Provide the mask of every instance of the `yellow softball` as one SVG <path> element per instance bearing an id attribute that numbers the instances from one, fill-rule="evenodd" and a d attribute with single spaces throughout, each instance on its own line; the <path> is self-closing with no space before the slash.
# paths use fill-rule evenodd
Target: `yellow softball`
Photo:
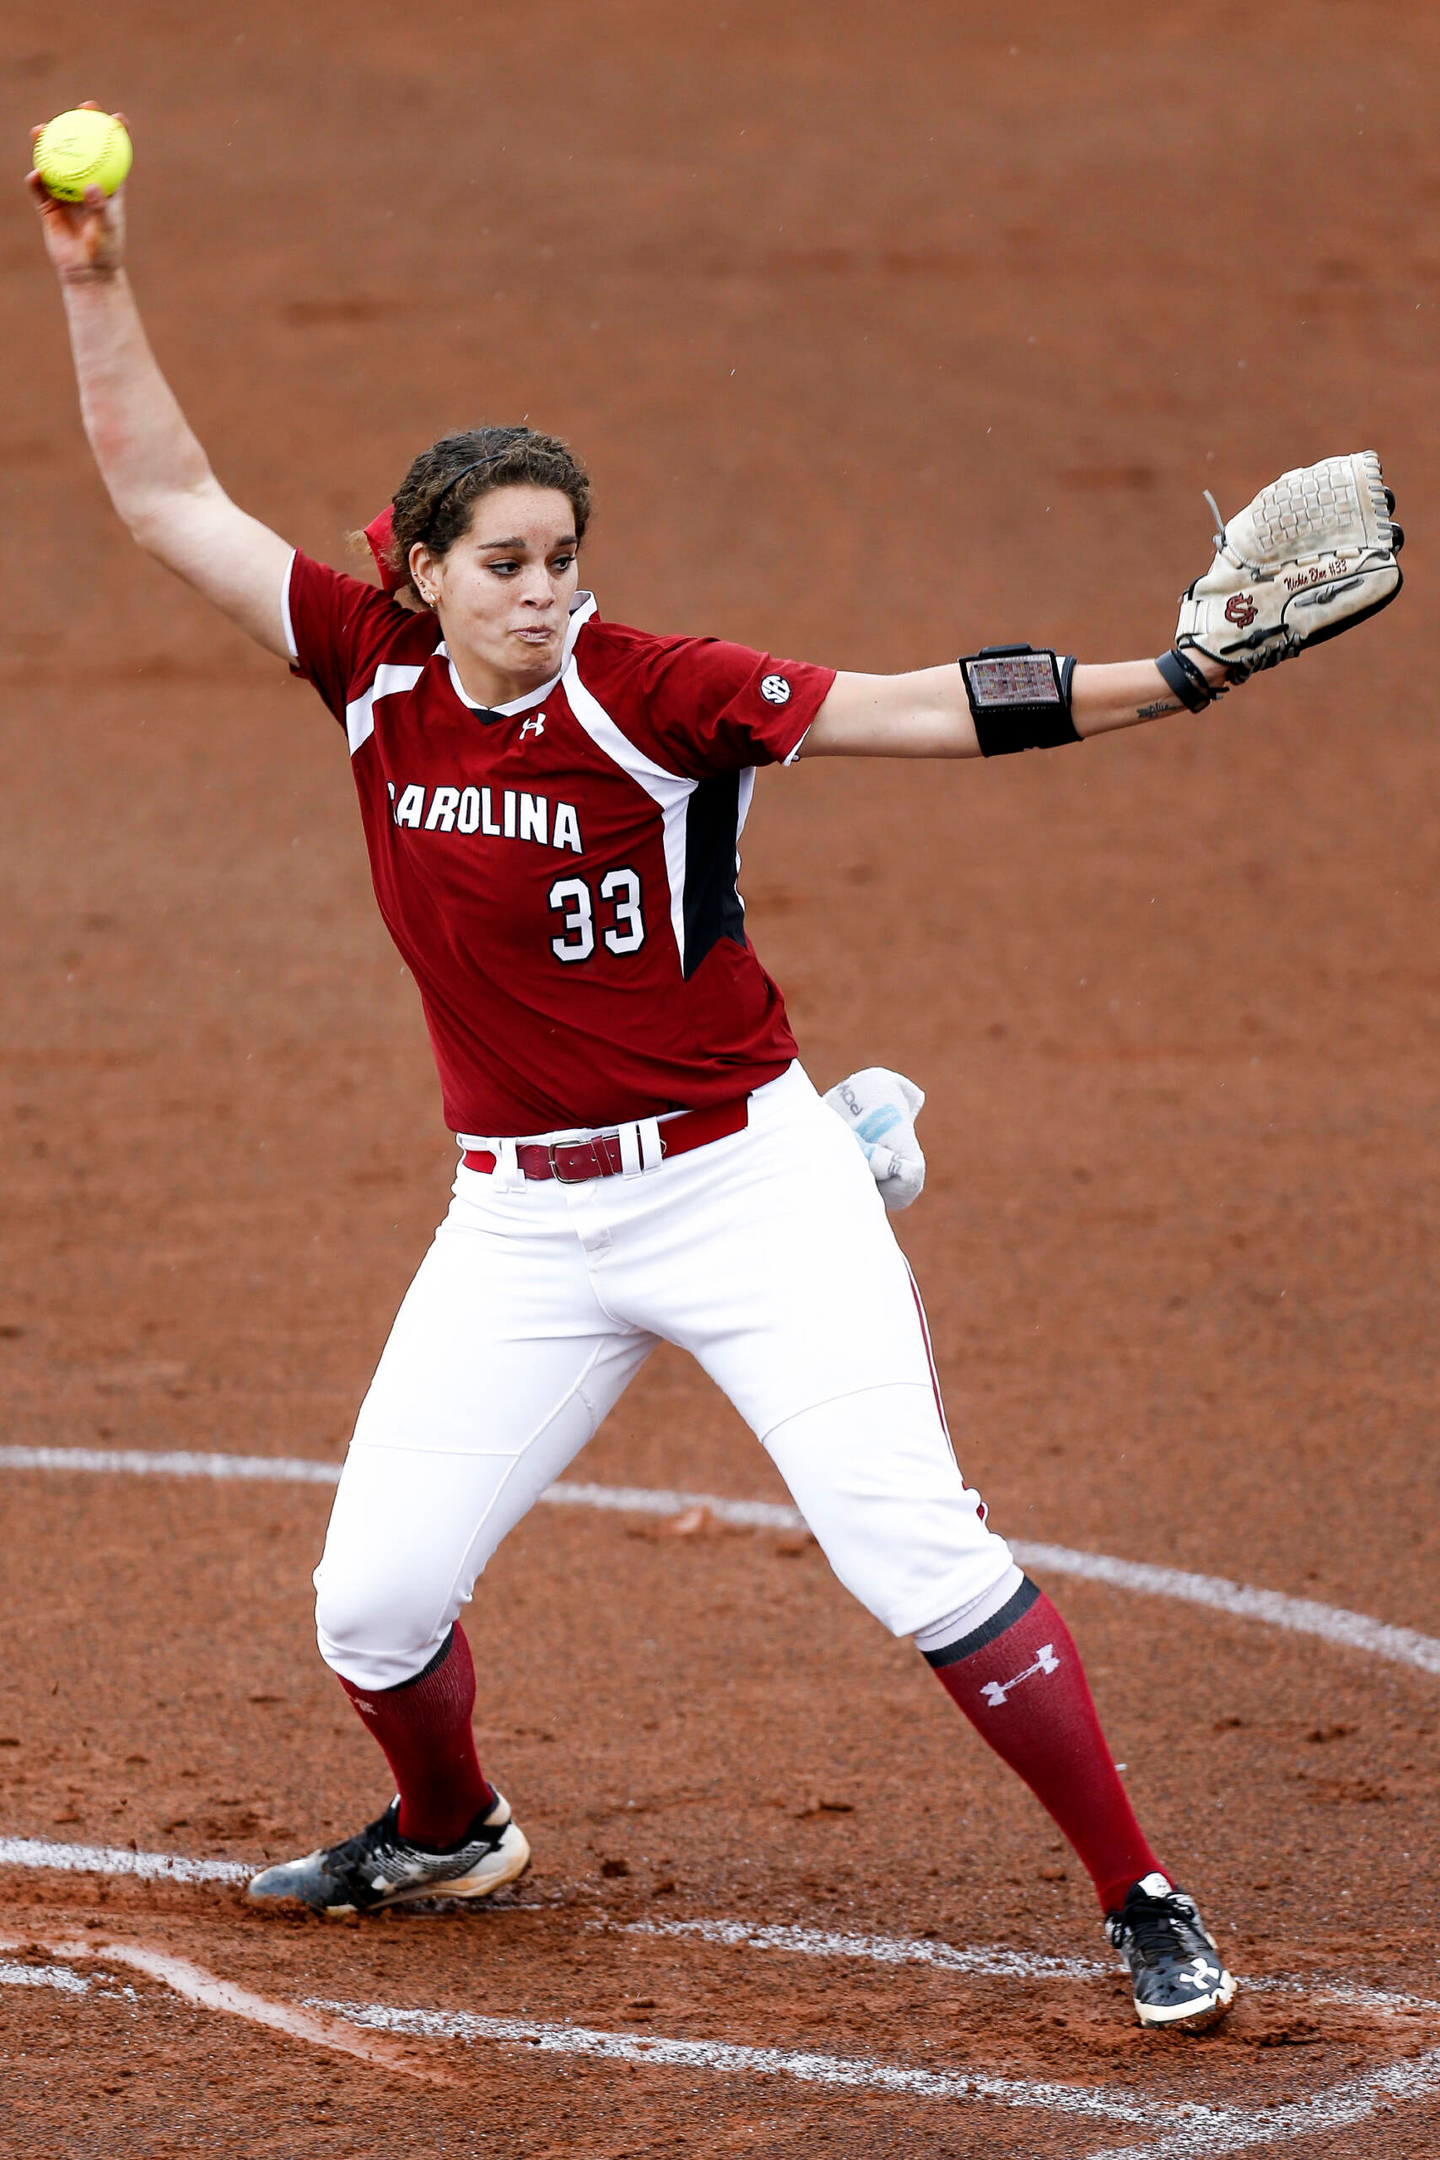
<path id="1" fill-rule="evenodd" d="M 65 202 L 80 202 L 90 185 L 99 186 L 106 195 L 113 195 L 130 171 L 133 153 L 130 137 L 122 123 L 112 114 L 81 108 L 62 113 L 43 127 L 34 147 L 34 166 L 51 195 Z"/>

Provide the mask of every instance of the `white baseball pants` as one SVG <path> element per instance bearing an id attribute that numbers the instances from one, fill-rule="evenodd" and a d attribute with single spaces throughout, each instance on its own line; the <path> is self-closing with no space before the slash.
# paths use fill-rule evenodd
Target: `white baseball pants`
<path id="1" fill-rule="evenodd" d="M 977 1494 L 964 1485 L 945 1430 L 920 1301 L 862 1154 L 798 1065 L 751 1095 L 748 1129 L 640 1172 L 569 1185 L 459 1168 L 451 1207 L 405 1298 L 356 1424 L 316 1578 L 318 1639 L 325 1662 L 355 1685 L 380 1690 L 413 1678 L 438 1649 L 498 1543 L 582 1449 L 660 1339 L 692 1353 L 762 1440 L 840 1581 L 895 1634 L 931 1634 L 952 1617 L 955 1635 L 1019 1579 L 1005 1542 L 987 1528 Z"/>

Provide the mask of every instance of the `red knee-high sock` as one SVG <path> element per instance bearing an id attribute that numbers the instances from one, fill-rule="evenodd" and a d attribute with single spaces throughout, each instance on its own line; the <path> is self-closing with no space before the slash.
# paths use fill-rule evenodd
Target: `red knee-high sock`
<path id="1" fill-rule="evenodd" d="M 1029 1580 L 988 1624 L 950 1648 L 925 1653 L 943 1686 L 989 1745 L 1018 1773 L 1068 1838 L 1093 1880 L 1103 1911 L 1119 1909 L 1130 1886 L 1151 1872 L 1164 1872 L 1141 1830 L 1117 1772 L 1096 1713 L 1076 1648 L 1064 1623 L 1048 1598 Z"/>
<path id="2" fill-rule="evenodd" d="M 362 1688 L 339 1676 L 356 1710 L 384 1752 L 395 1779 L 400 1799 L 399 1828 L 402 1836 L 431 1851 L 457 1845 L 476 1818 L 494 1806 L 495 1795 L 480 1770 L 470 1722 L 475 1696 L 475 1676 L 469 1645 L 459 1623 L 419 1676 L 384 1691 Z"/>

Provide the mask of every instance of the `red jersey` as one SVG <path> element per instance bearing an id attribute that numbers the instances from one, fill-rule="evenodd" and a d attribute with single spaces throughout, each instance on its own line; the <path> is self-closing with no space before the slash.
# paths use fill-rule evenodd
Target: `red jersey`
<path id="1" fill-rule="evenodd" d="M 791 760 L 829 690 L 834 672 L 710 639 L 662 637 L 602 622 L 588 593 L 573 601 L 560 674 L 542 688 L 494 711 L 479 707 L 463 691 L 434 616 L 406 612 L 377 589 L 295 554 L 284 598 L 295 671 L 311 682 L 347 733 L 378 906 L 419 987 L 452 1131 L 481 1136 L 513 1136 L 607 1124 L 725 1101 L 778 1076 L 796 1054 L 782 999 L 746 939 L 736 850 L 759 765 Z"/>

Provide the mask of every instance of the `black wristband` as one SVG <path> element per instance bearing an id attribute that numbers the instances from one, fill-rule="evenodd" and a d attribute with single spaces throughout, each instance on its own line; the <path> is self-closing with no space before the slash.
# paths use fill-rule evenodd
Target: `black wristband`
<path id="1" fill-rule="evenodd" d="M 1183 652 L 1174 648 L 1156 657 L 1155 664 L 1169 689 L 1191 712 L 1201 712 L 1212 702 L 1215 694 L 1202 672 Z"/>
<path id="2" fill-rule="evenodd" d="M 1028 645 L 983 648 L 979 654 L 960 657 L 959 664 L 981 752 L 986 758 L 1033 748 L 1047 748 L 1081 740 L 1073 721 L 1070 694 L 1075 662 L 1071 657 L 1060 659 L 1052 649 L 1035 649 Z"/>

